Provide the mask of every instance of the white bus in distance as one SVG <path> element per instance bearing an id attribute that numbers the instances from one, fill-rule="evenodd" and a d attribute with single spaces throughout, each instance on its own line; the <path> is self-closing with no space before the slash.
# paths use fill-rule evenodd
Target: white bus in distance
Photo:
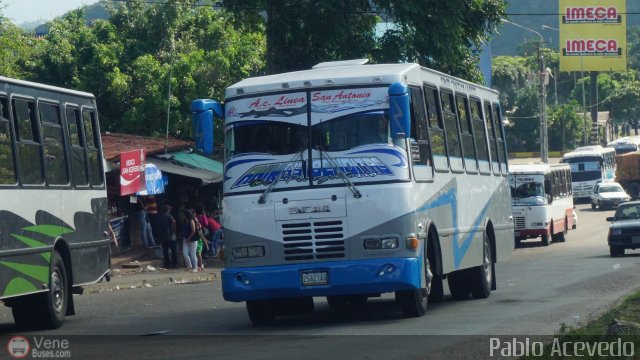
<path id="1" fill-rule="evenodd" d="M 613 148 L 597 145 L 593 146 L 578 147 L 574 151 L 564 154 L 560 162 L 568 164 L 571 168 L 573 193 L 573 199 L 589 199 L 593 191 L 596 184 L 600 182 L 610 182 L 614 181 L 616 171 L 615 152 Z"/>
<path id="2" fill-rule="evenodd" d="M 549 239 L 559 242 L 564 242 L 568 230 L 574 228 L 574 208 L 572 194 L 572 187 L 570 167 L 566 164 L 538 164 L 510 165 L 510 174 L 509 178 L 512 195 L 512 207 L 514 222 L 514 236 L 517 247 L 522 240 L 540 237 L 544 246 L 549 246 Z"/>
<path id="3" fill-rule="evenodd" d="M 608 143 L 607 146 L 614 149 L 617 155 L 621 155 L 626 153 L 640 151 L 640 136 L 630 136 L 626 137 L 622 137 Z"/>
<path id="4" fill-rule="evenodd" d="M 254 324 L 270 323 L 278 316 L 314 311 L 314 297 L 327 297 L 330 307 L 361 306 L 369 297 L 392 292 L 406 316 L 423 316 L 429 301 L 444 300 L 443 279 L 447 279 L 453 299 L 485 298 L 496 288 L 494 263 L 510 255 L 514 247 L 506 151 L 497 91 L 410 63 L 366 65 L 362 62 L 344 61 L 319 64 L 314 69 L 247 79 L 227 88 L 224 106 L 205 100 L 195 100 L 196 111 L 208 106 L 225 120 L 224 214 L 226 258 L 222 278 L 223 297 L 229 301 L 245 301 L 250 319 Z"/>

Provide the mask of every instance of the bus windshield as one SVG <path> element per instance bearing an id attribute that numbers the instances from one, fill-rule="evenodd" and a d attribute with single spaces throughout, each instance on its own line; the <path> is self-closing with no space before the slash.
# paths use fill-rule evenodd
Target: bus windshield
<path id="1" fill-rule="evenodd" d="M 284 155 L 297 153 L 302 149 L 308 147 L 308 127 L 297 124 L 275 121 L 244 121 L 231 124 L 227 127 L 225 138 L 225 154 L 227 159 L 237 155 L 261 153 L 275 155 Z"/>
<path id="2" fill-rule="evenodd" d="M 322 122 L 313 126 L 312 130 L 313 136 L 313 148 L 318 150 L 329 151 L 343 151 L 351 149 L 355 147 L 370 144 L 385 144 L 389 143 L 389 123 L 388 116 L 385 112 L 377 111 L 350 115 Z"/>
<path id="3" fill-rule="evenodd" d="M 543 183 L 538 182 L 520 182 L 515 185 L 515 187 L 512 186 L 511 190 L 512 194 L 512 199 L 515 204 L 534 205 L 541 205 L 546 204 L 546 200 Z"/>
<path id="4" fill-rule="evenodd" d="M 293 154 L 308 148 L 308 126 L 271 120 L 267 121 L 256 120 L 238 122 L 228 125 L 226 131 L 225 151 L 227 159 L 242 154 L 254 154 L 258 153 L 274 155 L 282 155 Z M 313 149 L 327 151 L 344 151 L 359 146 L 370 144 L 389 144 L 389 124 L 388 115 L 381 111 L 377 111 L 350 115 L 322 122 L 312 127 Z"/>

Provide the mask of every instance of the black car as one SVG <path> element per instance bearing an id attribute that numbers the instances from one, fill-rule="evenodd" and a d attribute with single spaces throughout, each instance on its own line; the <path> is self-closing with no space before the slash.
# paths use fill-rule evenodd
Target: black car
<path id="1" fill-rule="evenodd" d="M 608 244 L 610 248 L 610 255 L 613 257 L 624 255 L 626 249 L 633 249 L 640 248 L 640 201 L 624 202 L 619 205 L 616 211 L 615 216 L 611 217 L 607 217 L 607 221 L 612 222 L 610 226 L 608 237 Z"/>

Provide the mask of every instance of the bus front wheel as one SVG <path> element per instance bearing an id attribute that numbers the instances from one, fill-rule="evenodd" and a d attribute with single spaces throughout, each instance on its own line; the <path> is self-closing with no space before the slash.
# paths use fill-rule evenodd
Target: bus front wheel
<path id="1" fill-rule="evenodd" d="M 274 305 L 272 301 L 266 300 L 257 300 L 255 301 L 247 301 L 246 306 L 249 317 L 252 323 L 256 326 L 261 326 L 268 325 L 274 323 L 276 317 Z"/>
<path id="2" fill-rule="evenodd" d="M 432 282 L 434 276 L 431 267 L 429 259 L 425 255 L 424 260 L 424 273 L 426 284 L 425 283 L 426 288 L 408 290 L 396 291 L 395 296 L 396 301 L 401 307 L 403 312 L 406 317 L 419 317 L 424 315 L 427 309 L 428 301 L 428 297 L 431 290 Z"/>

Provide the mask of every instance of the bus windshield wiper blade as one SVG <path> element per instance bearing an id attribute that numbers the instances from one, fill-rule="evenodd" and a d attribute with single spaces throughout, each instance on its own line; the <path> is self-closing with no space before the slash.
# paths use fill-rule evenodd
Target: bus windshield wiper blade
<path id="1" fill-rule="evenodd" d="M 292 159 L 285 163 L 281 171 L 278 176 L 265 190 L 261 195 L 258 201 L 259 204 L 266 204 L 266 199 L 271 191 L 280 180 L 282 176 L 289 166 L 297 161 L 299 156 L 302 161 L 302 156 L 304 149 L 302 149 L 295 153 Z"/>
<path id="2" fill-rule="evenodd" d="M 325 151 L 321 148 L 319 148 L 321 158 L 325 157 L 327 161 L 334 170 L 334 171 L 343 181 L 352 192 L 355 198 L 361 198 L 362 196 L 360 192 L 355 185 L 342 171 L 333 158 Z"/>

